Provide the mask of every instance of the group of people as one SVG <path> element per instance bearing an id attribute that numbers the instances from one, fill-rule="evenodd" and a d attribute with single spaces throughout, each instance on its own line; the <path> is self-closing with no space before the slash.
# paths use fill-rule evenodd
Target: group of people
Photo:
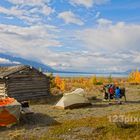
<path id="1" fill-rule="evenodd" d="M 107 100 L 114 99 L 114 98 L 119 101 L 119 99 L 123 97 L 123 95 L 126 101 L 125 92 L 125 88 L 118 88 L 120 87 L 113 85 L 115 84 L 107 84 L 109 85 L 105 85 L 103 88 L 104 92 L 104 100 L 105 100 L 109 99 Z"/>

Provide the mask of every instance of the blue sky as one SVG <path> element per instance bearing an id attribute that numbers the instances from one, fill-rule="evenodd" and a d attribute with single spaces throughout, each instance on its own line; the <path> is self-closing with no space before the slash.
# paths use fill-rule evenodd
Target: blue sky
<path id="1" fill-rule="evenodd" d="M 121 71 L 125 71 L 129 69 L 139 68 L 140 66 L 140 0 L 27 0 L 2 0 L 0 3 L 0 53 L 35 61 L 48 65 L 59 70 L 86 71 L 91 72 L 96 71 L 100 72 Z M 18 62 L 13 62 L 0 56 L 0 63 L 20 63 Z"/>

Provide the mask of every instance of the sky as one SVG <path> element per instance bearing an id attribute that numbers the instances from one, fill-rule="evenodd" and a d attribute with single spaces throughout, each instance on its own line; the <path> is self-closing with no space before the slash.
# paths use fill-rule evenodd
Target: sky
<path id="1" fill-rule="evenodd" d="M 38 62 L 43 64 L 48 65 L 57 70 L 74 71 L 97 72 L 117 72 L 126 71 L 130 69 L 140 68 L 140 0 L 0 0 L 0 53 L 8 55 Z M 1 64 L 10 63 L 20 63 L 18 62 L 14 62 L 6 58 L 1 58 L 0 54 L 0 61 Z"/>

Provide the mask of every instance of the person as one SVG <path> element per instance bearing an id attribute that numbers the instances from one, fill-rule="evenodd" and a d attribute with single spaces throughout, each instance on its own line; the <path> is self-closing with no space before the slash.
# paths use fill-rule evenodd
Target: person
<path id="1" fill-rule="evenodd" d="M 126 96 L 125 91 L 125 87 L 122 87 L 120 88 L 121 92 L 120 98 L 124 97 L 125 101 L 126 101 Z"/>
<path id="2" fill-rule="evenodd" d="M 112 85 L 114 84 L 110 85 L 109 91 L 110 95 L 110 99 L 113 99 L 115 91 L 114 85 Z"/>
<path id="3" fill-rule="evenodd" d="M 115 98 L 118 102 L 119 104 L 120 102 L 121 91 L 119 87 L 116 87 L 115 92 Z"/>
<path id="4" fill-rule="evenodd" d="M 109 89 L 109 85 L 105 85 L 103 88 L 104 92 L 104 99 L 107 100 L 108 99 Z"/>

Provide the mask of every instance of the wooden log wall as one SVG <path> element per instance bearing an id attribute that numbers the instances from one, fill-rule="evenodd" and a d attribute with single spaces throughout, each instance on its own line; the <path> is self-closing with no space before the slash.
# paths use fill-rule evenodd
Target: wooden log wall
<path id="1" fill-rule="evenodd" d="M 49 78 L 48 78 L 44 75 L 36 70 L 32 69 L 26 69 L 24 70 L 9 76 L 9 80 L 8 78 L 6 85 L 7 89 L 7 93 L 10 97 L 14 97 L 15 98 L 19 101 L 28 100 L 32 99 L 48 97 L 49 95 L 50 87 L 50 83 Z"/>

